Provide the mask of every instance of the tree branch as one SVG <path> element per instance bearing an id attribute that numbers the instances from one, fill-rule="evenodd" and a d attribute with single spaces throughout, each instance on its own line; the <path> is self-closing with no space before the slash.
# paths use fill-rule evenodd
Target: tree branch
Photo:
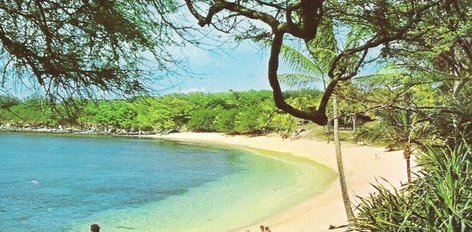
<path id="1" fill-rule="evenodd" d="M 269 62 L 268 76 L 270 85 L 273 90 L 273 94 L 275 105 L 280 109 L 286 112 L 295 117 L 303 119 L 312 121 L 320 125 L 325 125 L 327 122 L 327 118 L 325 112 L 326 106 L 320 107 L 323 110 L 314 111 L 310 112 L 297 109 L 293 107 L 285 101 L 278 79 L 277 71 L 279 66 L 279 56 L 281 48 L 283 42 L 284 32 L 276 32 L 273 39 L 272 44 Z M 331 84 L 331 88 L 325 92 L 325 96 L 329 96 L 334 90 L 335 84 Z M 326 104 L 330 97 L 326 97 L 325 104 Z M 328 91 L 331 91 L 331 93 L 327 94 Z"/>

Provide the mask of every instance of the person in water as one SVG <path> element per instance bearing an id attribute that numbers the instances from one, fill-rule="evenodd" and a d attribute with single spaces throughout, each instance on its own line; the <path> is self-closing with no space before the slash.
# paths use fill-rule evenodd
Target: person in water
<path id="1" fill-rule="evenodd" d="M 271 232 L 271 231 L 267 225 L 265 228 L 265 232 Z"/>
<path id="2" fill-rule="evenodd" d="M 90 231 L 93 232 L 100 232 L 100 228 L 99 225 L 95 224 L 92 224 L 90 227 Z"/>
<path id="3" fill-rule="evenodd" d="M 260 225 L 260 228 L 261 232 L 264 232 L 264 226 L 262 225 Z"/>

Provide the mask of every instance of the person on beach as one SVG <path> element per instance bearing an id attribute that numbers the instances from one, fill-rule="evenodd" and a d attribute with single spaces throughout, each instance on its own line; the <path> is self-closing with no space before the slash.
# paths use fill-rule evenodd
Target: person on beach
<path id="1" fill-rule="evenodd" d="M 271 231 L 267 225 L 265 228 L 265 232 L 271 232 Z"/>
<path id="2" fill-rule="evenodd" d="M 90 231 L 93 232 L 100 232 L 100 228 L 98 224 L 92 224 L 90 227 Z"/>
<path id="3" fill-rule="evenodd" d="M 261 232 L 264 232 L 264 226 L 262 225 L 260 225 Z"/>

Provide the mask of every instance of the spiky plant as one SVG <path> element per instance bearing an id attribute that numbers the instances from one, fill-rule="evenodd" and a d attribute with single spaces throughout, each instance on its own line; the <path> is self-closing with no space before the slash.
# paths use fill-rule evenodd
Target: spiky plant
<path id="1" fill-rule="evenodd" d="M 420 161 L 422 168 L 414 184 L 406 186 L 402 189 L 390 191 L 381 186 L 375 186 L 379 193 L 371 194 L 369 198 L 361 198 L 356 228 L 361 231 L 444 231 L 459 232 L 472 231 L 472 148 L 470 144 L 463 142 L 452 148 L 428 148 L 422 155 Z"/>

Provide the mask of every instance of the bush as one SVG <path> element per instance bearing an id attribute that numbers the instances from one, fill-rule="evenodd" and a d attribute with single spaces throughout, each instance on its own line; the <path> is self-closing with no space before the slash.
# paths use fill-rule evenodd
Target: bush
<path id="1" fill-rule="evenodd" d="M 215 130 L 219 132 L 225 133 L 229 133 L 233 132 L 236 118 L 238 111 L 237 109 L 232 109 L 228 110 L 221 110 L 215 118 L 214 125 Z"/>
<path id="2" fill-rule="evenodd" d="M 199 109 L 191 113 L 189 121 L 187 123 L 187 128 L 190 130 L 200 132 L 211 132 L 216 131 L 213 124 L 215 120 L 216 116 L 215 114 L 217 110 L 213 109 Z"/>
<path id="3" fill-rule="evenodd" d="M 112 127 L 116 129 L 137 130 L 169 131 L 185 129 L 198 132 L 211 132 L 234 133 L 242 134 L 279 132 L 288 131 L 301 121 L 277 110 L 273 102 L 271 91 L 258 91 L 252 90 L 244 92 L 231 91 L 223 93 L 215 93 L 207 94 L 201 93 L 179 94 L 172 94 L 160 97 L 139 97 L 132 99 L 99 100 L 81 105 L 74 114 L 73 120 L 66 121 L 64 117 L 52 112 L 44 98 L 33 97 L 17 103 L 8 105 L 8 109 L 0 109 L 0 123 L 14 123 L 20 125 L 48 125 L 53 126 L 67 122 L 72 125 L 76 124 L 104 128 Z M 289 102 L 304 109 L 311 106 L 300 103 L 310 102 L 309 103 L 319 102 L 320 91 L 292 91 L 287 94 Z M 56 105 L 60 109 L 64 109 L 63 103 Z M 7 102 L 8 99 L 4 100 L 0 97 L 1 102 Z"/>
<path id="4" fill-rule="evenodd" d="M 238 133 L 245 134 L 253 133 L 256 134 L 261 133 L 263 130 L 262 126 L 259 122 L 259 117 L 263 114 L 264 114 L 263 110 L 257 107 L 247 107 L 245 108 L 240 110 L 235 119 L 236 123 L 235 124 L 234 131 Z"/>
<path id="5" fill-rule="evenodd" d="M 359 230 L 382 231 L 472 231 L 472 150 L 470 145 L 464 142 L 452 148 L 429 148 L 421 155 L 420 164 L 422 168 L 417 179 L 403 189 L 391 192 L 380 186 L 376 187 L 379 192 L 369 198 L 361 199 L 360 210 L 356 227 Z"/>

